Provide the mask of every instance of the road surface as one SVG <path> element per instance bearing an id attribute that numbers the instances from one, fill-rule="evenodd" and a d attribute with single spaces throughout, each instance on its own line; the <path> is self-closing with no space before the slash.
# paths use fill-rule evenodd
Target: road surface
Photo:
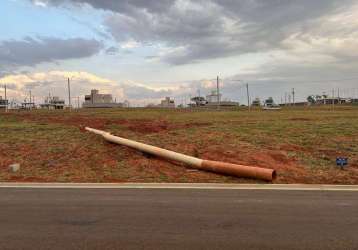
<path id="1" fill-rule="evenodd" d="M 358 249 L 358 192 L 348 191 L 328 191 L 316 190 L 312 191 L 288 190 L 200 189 L 144 189 L 127 188 L 123 189 L 109 188 L 18 188 L 0 187 L 0 249 L 179 249 L 354 249 Z"/>

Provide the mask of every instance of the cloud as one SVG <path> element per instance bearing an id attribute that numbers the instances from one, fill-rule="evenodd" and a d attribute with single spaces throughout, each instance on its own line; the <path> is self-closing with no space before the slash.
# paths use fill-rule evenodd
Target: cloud
<path id="1" fill-rule="evenodd" d="M 33 4 L 37 6 L 44 7 L 48 6 L 47 5 L 46 1 L 38 0 L 32 0 Z"/>
<path id="2" fill-rule="evenodd" d="M 135 85 L 131 84 L 123 84 L 122 87 L 123 87 L 125 96 L 129 99 L 135 99 L 139 100 L 144 99 L 155 99 L 162 98 L 166 96 L 172 96 L 174 91 L 173 90 L 168 88 L 166 89 L 161 89 L 151 88 L 147 86 L 138 84 Z"/>
<path id="3" fill-rule="evenodd" d="M 347 88 L 354 88 L 356 80 L 341 82 L 340 79 L 353 78 L 357 76 L 358 58 L 358 6 L 355 0 L 328 0 L 322 1 L 304 0 L 300 1 L 292 0 L 167 0 L 162 1 L 150 0 L 125 0 L 121 1 L 111 0 L 36 0 L 46 6 L 62 6 L 70 4 L 77 7 L 90 6 L 95 9 L 103 10 L 103 25 L 115 40 L 113 44 L 118 44 L 118 49 L 122 47 L 133 53 L 140 47 L 151 46 L 149 56 L 147 55 L 145 62 L 149 64 L 158 61 L 174 65 L 198 64 L 193 66 L 193 70 L 202 66 L 207 67 L 200 76 L 216 71 L 228 72 L 233 75 L 224 80 L 222 91 L 226 97 L 232 99 L 245 98 L 239 83 L 228 81 L 232 79 L 241 79 L 249 82 L 254 96 L 273 96 L 278 98 L 294 86 L 302 97 L 315 92 L 328 91 L 343 85 Z M 128 84 L 120 83 L 124 96 L 139 100 L 143 98 L 161 98 L 166 95 L 177 96 L 195 94 L 199 87 L 205 95 L 216 85 L 210 79 L 202 81 L 190 81 L 178 84 L 169 82 L 164 89 L 153 88 L 139 83 Z M 188 73 L 190 67 L 170 67 L 174 79 L 183 72 Z M 235 75 L 231 69 L 226 71 L 226 67 L 232 68 L 237 60 L 239 74 Z"/>
<path id="4" fill-rule="evenodd" d="M 124 42 L 120 45 L 122 49 L 131 49 L 135 48 L 140 47 L 141 44 L 139 42 L 135 41 L 132 39 L 130 40 L 129 40 L 125 42 Z"/>
<path id="5" fill-rule="evenodd" d="M 35 39 L 27 36 L 24 40 L 8 40 L 0 42 L 0 69 L 13 68 L 24 66 L 34 66 L 41 63 L 48 62 L 56 62 L 60 60 L 72 59 L 89 57 L 99 52 L 103 47 L 102 43 L 96 40 L 79 38 L 61 39 L 47 37 L 43 37 Z"/>
<path id="6" fill-rule="evenodd" d="M 121 96 L 122 94 L 121 89 L 117 88 L 117 85 L 114 81 L 104 78 L 95 75 L 87 72 L 67 71 L 51 71 L 47 72 L 27 73 L 11 74 L 4 77 L 0 78 L 0 85 L 5 84 L 10 87 L 9 96 L 18 100 L 25 97 L 28 93 L 29 90 L 32 90 L 34 95 L 40 98 L 47 96 L 50 91 L 54 95 L 62 96 L 62 97 L 66 96 L 67 88 L 67 78 L 70 78 L 73 94 L 81 96 L 87 93 L 89 93 L 92 88 L 99 88 L 103 91 Z"/>
<path id="7" fill-rule="evenodd" d="M 123 101 L 126 99 L 130 99 L 133 103 L 137 103 L 143 100 L 159 101 L 163 97 L 172 95 L 175 88 L 171 88 L 149 87 L 139 83 L 127 81 L 121 82 L 117 82 L 110 79 L 104 78 L 88 72 L 66 71 L 50 71 L 48 72 L 44 72 L 12 74 L 0 78 L 0 85 L 6 84 L 9 90 L 8 95 L 11 99 L 22 100 L 27 97 L 30 89 L 33 95 L 37 97 L 37 101 L 40 101 L 49 94 L 57 96 L 67 100 L 67 79 L 70 78 L 71 84 L 71 92 L 74 97 L 80 96 L 82 101 L 85 94 L 89 94 L 91 89 L 97 89 L 102 93 L 112 94 L 118 101 Z"/>
<path id="8" fill-rule="evenodd" d="M 123 0 L 119 1 L 115 0 L 29 0 L 34 3 L 38 5 L 45 6 L 51 5 L 58 6 L 70 3 L 81 6 L 82 5 L 89 5 L 94 8 L 111 11 L 118 12 L 130 12 L 138 8 L 145 9 L 150 12 L 159 13 L 168 8 L 172 5 L 173 1 L 171 0 L 160 0 L 162 1 L 154 0 Z"/>
<path id="9" fill-rule="evenodd" d="M 105 50 L 105 53 L 108 55 L 115 55 L 119 53 L 119 49 L 116 47 L 112 46 L 108 48 Z"/>
<path id="10" fill-rule="evenodd" d="M 36 100 L 39 102 L 50 93 L 67 100 L 67 78 L 70 78 L 71 84 L 71 92 L 74 97 L 80 96 L 82 101 L 84 95 L 90 93 L 90 89 L 97 89 L 102 93 L 111 93 L 118 101 L 129 100 L 133 104 L 139 104 L 143 105 L 143 101 L 150 103 L 159 103 L 161 99 L 167 96 L 178 98 L 188 97 L 192 94 L 195 95 L 200 88 L 203 95 L 210 92 L 215 85 L 215 80 L 205 80 L 176 83 L 174 87 L 171 83 L 163 87 L 148 86 L 138 82 L 128 81 L 117 82 L 110 79 L 104 78 L 88 72 L 66 71 L 49 71 L 45 72 L 11 74 L 4 77 L 0 78 L 0 85 L 7 83 L 9 91 L 8 95 L 12 98 L 16 99 L 20 101 L 27 97 L 30 90 L 32 91 L 32 95 L 36 96 Z"/>
<path id="11" fill-rule="evenodd" d="M 167 0 L 163 1 L 149 0 L 120 1 L 112 0 L 105 1 L 97 0 L 46 0 L 46 4 L 57 6 L 70 3 L 80 6 L 89 5 L 95 8 L 111 11 L 105 18 L 104 24 L 115 39 L 124 45 L 129 41 L 134 41 L 143 44 L 160 44 L 162 49 L 159 55 L 162 61 L 175 65 L 200 62 L 205 60 L 275 50 L 289 50 L 286 40 L 296 34 L 311 33 L 311 26 L 324 26 L 318 24 L 324 17 L 342 12 L 350 9 L 355 1 L 351 0 L 333 0 L 319 1 L 305 0 L 299 1 L 289 0 L 285 1 L 275 0 L 243 0 L 239 1 L 229 0 Z M 316 33 L 324 38 L 327 34 L 316 28 Z M 345 26 L 345 23 L 330 22 L 335 23 L 336 31 L 340 31 L 337 26 Z M 351 19 L 350 24 L 355 21 Z"/>

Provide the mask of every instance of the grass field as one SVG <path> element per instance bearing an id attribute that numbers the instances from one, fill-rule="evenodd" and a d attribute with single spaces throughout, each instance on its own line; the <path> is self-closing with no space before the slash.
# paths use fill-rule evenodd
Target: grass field
<path id="1" fill-rule="evenodd" d="M 106 130 L 114 134 L 201 158 L 277 169 L 278 177 L 273 183 L 311 183 L 358 184 L 358 107 L 318 107 L 300 108 L 296 107 L 277 111 L 245 110 L 225 111 L 191 110 L 127 109 L 111 109 L 70 111 L 49 111 L 43 110 L 0 113 L 0 181 L 72 182 L 225 182 L 235 183 L 260 182 L 255 180 L 236 178 L 188 169 L 183 166 L 152 157 L 151 158 L 131 149 L 106 142 L 100 137 L 84 131 L 85 126 Z M 349 167 L 345 170 L 341 170 L 334 164 L 337 156 L 349 156 Z M 14 173 L 9 172 L 8 164 L 21 163 L 21 171 Z"/>

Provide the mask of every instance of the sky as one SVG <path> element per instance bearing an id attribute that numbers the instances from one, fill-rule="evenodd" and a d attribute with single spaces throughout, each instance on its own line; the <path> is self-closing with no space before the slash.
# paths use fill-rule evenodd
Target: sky
<path id="1" fill-rule="evenodd" d="M 205 95 L 216 89 L 216 76 L 220 76 L 220 87 L 224 99 L 247 103 L 245 84 L 249 84 L 250 98 L 258 97 L 263 100 L 271 96 L 278 103 L 295 88 L 296 100 L 303 101 L 310 94 L 338 94 L 347 97 L 358 97 L 358 0 L 163 0 L 1 0 L 0 5 L 0 85 L 7 84 L 9 100 L 23 101 L 31 92 L 39 103 L 50 93 L 66 99 L 67 78 L 71 79 L 72 97 L 82 97 L 95 87 L 104 93 L 111 93 L 117 101 L 127 100 L 134 106 L 157 103 L 166 96 L 174 97 L 177 104 L 189 101 L 190 96 Z M 0 89 L 0 97 L 4 91 Z"/>

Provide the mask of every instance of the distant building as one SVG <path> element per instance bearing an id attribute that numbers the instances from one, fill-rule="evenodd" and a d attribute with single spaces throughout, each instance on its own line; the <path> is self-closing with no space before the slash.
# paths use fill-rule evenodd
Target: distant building
<path id="1" fill-rule="evenodd" d="M 207 108 L 220 106 L 225 107 L 230 107 L 239 106 L 239 104 L 238 102 L 234 102 L 226 99 L 224 101 L 222 98 L 222 94 L 218 95 L 216 90 L 214 90 L 210 93 L 212 94 L 207 95 L 206 98 L 205 98 L 201 96 L 197 96 L 191 99 L 192 102 L 187 105 L 190 107 L 205 107 Z"/>
<path id="2" fill-rule="evenodd" d="M 272 97 L 267 98 L 264 102 L 264 106 L 267 107 L 272 107 L 276 106 Z"/>
<path id="3" fill-rule="evenodd" d="M 34 109 L 36 108 L 36 104 L 33 102 L 28 102 L 25 100 L 22 104 L 21 102 L 21 107 L 19 108 L 27 110 Z"/>
<path id="4" fill-rule="evenodd" d="M 165 108 L 175 108 L 175 101 L 169 97 L 166 97 L 165 99 L 161 101 L 161 102 L 158 106 L 158 107 Z"/>
<path id="5" fill-rule="evenodd" d="M 351 99 L 344 98 L 332 97 L 321 97 L 316 99 L 316 103 L 314 104 L 320 105 L 324 105 L 343 104 L 350 103 L 351 101 Z"/>
<path id="6" fill-rule="evenodd" d="M 60 98 L 56 96 L 50 97 L 50 96 L 46 98 L 44 103 L 39 105 L 41 108 L 54 109 L 64 109 L 65 105 L 65 101 L 60 99 Z"/>
<path id="7" fill-rule="evenodd" d="M 108 108 L 123 107 L 123 104 L 114 102 L 111 94 L 99 94 L 99 91 L 94 89 L 93 88 L 90 95 L 85 95 L 85 101 L 83 104 L 83 108 Z"/>
<path id="8" fill-rule="evenodd" d="M 192 98 L 189 100 L 193 102 L 194 103 L 189 103 L 189 107 L 196 107 L 205 106 L 207 103 L 206 99 L 204 97 L 200 96 L 196 96 Z"/>
<path id="9" fill-rule="evenodd" d="M 309 102 L 296 102 L 294 103 L 282 103 L 278 105 L 280 106 L 308 106 L 312 104 Z"/>
<path id="10" fill-rule="evenodd" d="M 13 100 L 11 101 L 9 101 L 8 105 L 8 109 L 16 110 L 21 108 L 21 106 L 17 101 Z"/>
<path id="11" fill-rule="evenodd" d="M 257 107 L 261 106 L 261 102 L 259 98 L 255 98 L 252 102 L 251 106 Z"/>
<path id="12" fill-rule="evenodd" d="M 205 106 L 209 106 L 207 107 L 214 106 L 224 106 L 228 107 L 239 106 L 239 104 L 240 103 L 227 100 L 222 100 L 222 94 L 220 94 L 218 95 L 216 90 L 213 90 L 210 94 L 206 96 L 206 102 L 207 102 Z"/>
<path id="13" fill-rule="evenodd" d="M 214 90 L 211 92 L 212 93 L 206 96 L 206 101 L 209 103 L 217 103 L 221 100 L 222 94 L 219 94 L 218 96 L 217 91 Z"/>
<path id="14" fill-rule="evenodd" d="M 5 109 L 8 104 L 9 104 L 8 101 L 8 100 L 2 98 L 2 96 L 0 96 L 0 109 Z"/>
<path id="15" fill-rule="evenodd" d="M 351 103 L 354 105 L 358 105 L 358 98 L 353 98 L 352 100 L 351 98 Z"/>
<path id="16" fill-rule="evenodd" d="M 130 107 L 130 102 L 127 100 L 126 99 L 123 103 L 123 107 L 128 108 Z"/>

